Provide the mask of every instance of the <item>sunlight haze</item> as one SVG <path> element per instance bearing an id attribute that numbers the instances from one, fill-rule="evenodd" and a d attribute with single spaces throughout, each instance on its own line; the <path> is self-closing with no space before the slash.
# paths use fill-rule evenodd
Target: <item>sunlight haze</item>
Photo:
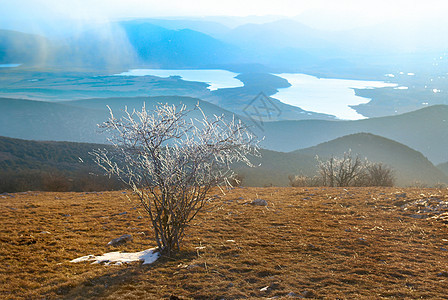
<path id="1" fill-rule="evenodd" d="M 80 21 L 90 21 L 103 22 L 116 19 L 150 17 L 186 17 L 229 16 L 259 16 L 276 15 L 286 17 L 296 17 L 308 26 L 330 29 L 341 29 L 378 23 L 394 19 L 409 21 L 420 18 L 431 20 L 442 18 L 448 10 L 448 2 L 436 0 L 428 1 L 388 1 L 384 0 L 370 1 L 356 1 L 352 0 L 334 1 L 322 0 L 312 1 L 294 1 L 290 0 L 268 1 L 239 1 L 235 0 L 221 1 L 200 0 L 196 1 L 155 1 L 131 0 L 127 1 L 111 0 L 101 0 L 89 1 L 85 0 L 71 1 L 41 0 L 2 0 L 0 4 L 0 26 L 17 27 L 55 21 L 65 21 L 69 19 Z"/>

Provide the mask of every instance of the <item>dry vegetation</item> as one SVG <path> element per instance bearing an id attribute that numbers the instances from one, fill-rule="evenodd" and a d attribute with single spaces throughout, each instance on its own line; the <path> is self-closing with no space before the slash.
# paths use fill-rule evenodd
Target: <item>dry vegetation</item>
<path id="1" fill-rule="evenodd" d="M 171 258 L 162 258 L 152 265 L 130 264 L 118 266 L 109 266 L 86 263 L 69 263 L 71 259 L 90 254 L 100 254 L 116 250 L 129 252 L 143 250 L 154 246 L 149 220 L 138 203 L 129 200 L 124 192 L 85 193 L 51 193 L 32 192 L 0 195 L 0 298 L 11 299 L 65 298 L 70 299 L 98 298 L 115 299 L 166 299 L 173 295 L 186 299 L 220 299 L 288 297 L 326 298 L 337 299 L 417 298 L 446 299 L 448 292 L 448 229 L 442 217 L 430 218 L 435 210 L 447 210 L 448 190 L 426 189 L 367 188 L 237 188 L 216 199 L 203 210 L 190 225 L 182 252 Z M 108 241 L 126 233 L 133 234 L 134 240 L 117 248 L 107 247 Z M 267 199 L 268 207 L 248 204 L 256 198 Z"/>

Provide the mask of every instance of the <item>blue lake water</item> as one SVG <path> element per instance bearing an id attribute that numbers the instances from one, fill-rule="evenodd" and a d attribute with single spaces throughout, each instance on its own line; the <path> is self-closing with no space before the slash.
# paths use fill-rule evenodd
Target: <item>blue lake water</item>
<path id="1" fill-rule="evenodd" d="M 333 115 L 340 119 L 353 120 L 366 118 L 348 106 L 368 103 L 371 99 L 355 96 L 354 88 L 364 89 L 367 88 L 396 87 L 399 85 L 378 81 L 369 81 L 319 78 L 305 74 L 293 73 L 284 73 L 280 74 L 273 74 L 287 80 L 292 86 L 280 89 L 273 97 L 283 102 L 300 108 L 309 111 Z M 130 76 L 143 76 L 148 75 L 160 77 L 180 76 L 183 80 L 203 82 L 209 84 L 209 89 L 213 91 L 222 88 L 229 88 L 242 87 L 243 83 L 235 77 L 239 74 L 224 70 L 176 70 L 154 69 L 134 69 L 115 75 Z"/>
<path id="2" fill-rule="evenodd" d="M 22 64 L 0 64 L 0 68 L 8 68 L 17 67 L 21 65 Z"/>
<path id="3" fill-rule="evenodd" d="M 310 111 L 334 115 L 340 119 L 351 120 L 366 118 L 348 106 L 368 103 L 370 99 L 360 97 L 355 95 L 354 88 L 363 89 L 369 88 L 392 87 L 396 87 L 398 84 L 389 83 L 378 81 L 369 81 L 319 78 L 304 74 L 290 73 L 274 74 L 285 79 L 292 85 L 291 87 L 279 89 L 278 93 L 271 96 L 287 104 L 299 107 L 305 110 Z"/>
<path id="4" fill-rule="evenodd" d="M 224 70 L 176 70 L 154 69 L 134 69 L 115 75 L 130 76 L 143 76 L 148 75 L 160 77 L 180 76 L 183 80 L 190 81 L 204 82 L 210 85 L 209 86 L 208 89 L 212 91 L 222 88 L 230 88 L 241 87 L 245 85 L 239 80 L 234 77 L 239 74 Z"/>

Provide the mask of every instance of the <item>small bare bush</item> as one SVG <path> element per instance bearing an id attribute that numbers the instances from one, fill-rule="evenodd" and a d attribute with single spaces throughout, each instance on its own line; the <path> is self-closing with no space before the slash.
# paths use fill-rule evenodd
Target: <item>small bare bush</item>
<path id="1" fill-rule="evenodd" d="M 344 156 L 339 158 L 333 156 L 329 159 L 325 161 L 321 161 L 317 156 L 319 170 L 320 176 L 321 174 L 322 185 L 334 187 L 335 186 L 341 187 L 346 186 L 393 186 L 395 181 L 394 172 L 392 168 L 381 163 L 371 163 L 367 161 L 367 159 L 362 160 L 359 156 L 353 157 L 350 151 L 344 153 Z"/>
<path id="2" fill-rule="evenodd" d="M 340 158 L 332 156 L 331 158 L 325 161 L 322 161 L 317 157 L 319 172 L 321 176 L 323 185 L 332 187 L 336 186 L 340 187 L 349 186 L 354 182 L 360 177 L 364 175 L 365 169 L 365 165 L 359 156 L 353 157 L 350 151 L 344 153 L 344 156 Z"/>
<path id="3" fill-rule="evenodd" d="M 293 187 L 312 187 L 323 186 L 322 181 L 320 177 L 316 176 L 310 177 L 302 175 L 289 175 L 288 177 L 289 181 L 289 185 Z"/>
<path id="4" fill-rule="evenodd" d="M 366 167 L 367 186 L 382 186 L 389 187 L 394 186 L 395 180 L 394 172 L 392 168 L 381 163 L 368 163 Z"/>
<path id="5" fill-rule="evenodd" d="M 71 183 L 69 179 L 66 175 L 61 172 L 56 171 L 52 171 L 43 175 L 42 181 L 43 189 L 46 191 L 61 192 L 65 192 L 70 190 Z"/>
<path id="6" fill-rule="evenodd" d="M 99 150 L 92 153 L 96 161 L 107 173 L 116 175 L 135 192 L 150 218 L 155 234 L 155 240 L 161 252 L 168 255 L 179 249 L 188 224 L 204 206 L 210 198 L 208 194 L 213 187 L 227 184 L 235 176 L 230 167 L 233 163 L 242 162 L 249 166 L 253 166 L 248 159 L 249 154 L 258 155 L 258 147 L 254 137 L 239 120 L 225 121 L 224 116 L 216 116 L 210 120 L 203 112 L 201 120 L 188 119 L 186 106 L 171 106 L 166 104 L 157 106 L 153 112 L 148 112 L 144 105 L 141 111 L 135 111 L 131 113 L 126 110 L 124 117 L 116 119 L 111 110 L 109 120 L 99 126 L 111 134 L 110 140 L 116 149 L 115 155 L 104 150 Z"/>

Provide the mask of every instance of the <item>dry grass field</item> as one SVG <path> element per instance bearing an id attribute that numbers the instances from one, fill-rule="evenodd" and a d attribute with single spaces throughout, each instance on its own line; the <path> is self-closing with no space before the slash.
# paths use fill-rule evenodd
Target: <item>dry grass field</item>
<path id="1" fill-rule="evenodd" d="M 173 295 L 183 299 L 299 298 L 334 299 L 356 299 L 407 298 L 448 299 L 448 228 L 443 219 L 448 208 L 448 190 L 427 189 L 371 188 L 237 188 L 221 194 L 202 211 L 192 223 L 184 240 L 182 251 L 174 257 L 163 257 L 149 266 L 137 262 L 120 265 L 92 264 L 88 262 L 71 263 L 70 260 L 89 254 L 101 254 L 113 251 L 135 252 L 154 247 L 148 218 L 129 192 L 77 193 L 55 193 L 31 192 L 0 195 L 0 299 L 167 299 Z M 134 240 L 116 248 L 106 245 L 110 240 L 123 234 L 131 234 Z M 248 203 L 257 198 L 267 200 L 268 206 L 255 206 Z"/>

